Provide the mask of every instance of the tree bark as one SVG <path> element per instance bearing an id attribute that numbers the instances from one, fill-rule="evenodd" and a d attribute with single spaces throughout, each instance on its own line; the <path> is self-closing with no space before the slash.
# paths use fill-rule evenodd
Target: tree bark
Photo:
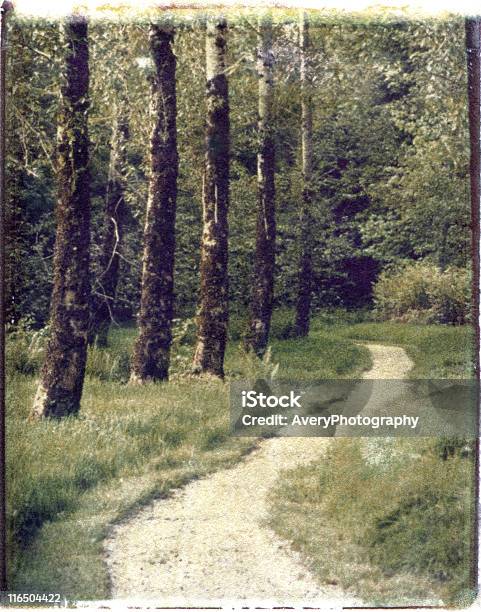
<path id="1" fill-rule="evenodd" d="M 125 188 L 125 176 L 127 163 L 126 154 L 126 144 L 129 138 L 129 127 L 125 114 L 125 108 L 118 108 L 112 136 L 110 162 L 107 188 L 99 269 L 99 275 L 96 281 L 89 341 L 101 347 L 107 346 L 110 323 L 112 319 L 119 273 L 120 255 L 126 207 L 124 198 Z"/>
<path id="2" fill-rule="evenodd" d="M 151 172 L 144 235 L 144 243 L 139 331 L 133 354 L 131 381 L 139 383 L 167 380 L 170 361 L 174 292 L 175 227 L 178 165 L 176 122 L 176 60 L 172 47 L 174 33 L 171 28 L 152 25 L 149 32 L 150 50 L 155 66 L 155 74 L 152 85 L 151 106 L 155 121 L 151 136 L 150 151 Z"/>
<path id="3" fill-rule="evenodd" d="M 87 118 L 89 103 L 88 23 L 84 17 L 72 16 L 65 20 L 62 27 L 65 55 L 58 123 L 58 199 L 56 209 L 57 226 L 54 256 L 54 277 L 50 319 L 51 333 L 32 413 L 34 417 L 60 417 L 75 413 L 79 410 L 84 378 L 86 360 L 90 297 L 89 270 L 90 192 L 88 123 Z"/>
<path id="4" fill-rule="evenodd" d="M 480 241 L 479 232 L 481 200 L 480 186 L 481 166 L 481 40 L 481 17 L 466 19 L 466 40 L 468 83 L 468 101 L 470 144 L 470 181 L 471 203 L 472 253 L 473 277 L 473 298 L 472 302 L 473 314 L 473 321 L 478 325 L 479 313 L 480 259 Z M 477 336 L 477 370 L 479 367 L 479 336 Z"/>
<path id="5" fill-rule="evenodd" d="M 0 281 L 0 501 L 0 591 L 6 591 L 8 586 L 7 581 L 7 543 L 6 496 L 6 459 L 5 448 L 6 444 L 5 417 L 5 325 L 6 321 L 5 306 L 5 281 L 4 277 L 5 263 L 5 190 L 6 185 L 5 176 L 5 147 L 6 109 L 6 80 L 5 76 L 7 55 L 6 26 L 7 14 L 13 8 L 11 3 L 3 1 L 0 5 L 0 268 L 1 272 Z"/>
<path id="6" fill-rule="evenodd" d="M 257 158 L 258 200 L 256 232 L 256 247 L 250 309 L 249 331 L 246 340 L 246 346 L 261 357 L 265 352 L 268 342 L 273 303 L 276 229 L 275 206 L 275 151 L 273 129 L 273 63 L 272 40 L 272 20 L 268 17 L 259 17 L 259 41 L 257 65 L 258 79 L 258 133 L 259 145 Z"/>
<path id="7" fill-rule="evenodd" d="M 223 20 L 216 22 L 208 22 L 206 36 L 206 98 L 207 114 L 205 139 L 206 143 L 203 194 L 203 227 L 200 269 L 200 300 L 197 321 L 197 341 L 192 370 L 197 373 L 205 373 L 220 377 L 225 376 L 223 367 L 228 321 L 228 222 L 229 178 L 229 119 L 228 84 L 225 72 L 225 62 L 227 23 Z"/>
<path id="8" fill-rule="evenodd" d="M 312 288 L 312 234 L 311 230 L 312 178 L 312 119 L 311 72 L 309 68 L 309 54 L 310 44 L 308 20 L 306 14 L 302 11 L 300 19 L 301 79 L 301 110 L 302 114 L 301 123 L 302 161 L 302 197 L 300 221 L 300 243 L 301 253 L 299 262 L 298 283 L 298 294 L 296 308 L 295 332 L 298 337 L 307 336 L 309 332 Z"/>
<path id="9" fill-rule="evenodd" d="M 479 321 L 480 277 L 480 221 L 481 199 L 480 181 L 481 169 L 481 17 L 466 18 L 465 25 L 466 35 L 467 70 L 468 82 L 468 101 L 470 144 L 470 183 L 471 205 L 472 273 L 473 277 L 472 288 L 472 317 L 475 327 L 475 359 L 475 378 L 479 381 L 480 371 L 480 325 Z M 472 444 L 475 461 L 474 470 L 474 483 L 473 502 L 471 507 L 472 525 L 470 575 L 470 581 L 473 591 L 477 590 L 479 579 L 478 573 L 479 565 L 479 531 L 478 518 L 480 462 L 481 448 L 479 438 L 479 402 L 478 405 L 478 416 L 474 442 Z"/>

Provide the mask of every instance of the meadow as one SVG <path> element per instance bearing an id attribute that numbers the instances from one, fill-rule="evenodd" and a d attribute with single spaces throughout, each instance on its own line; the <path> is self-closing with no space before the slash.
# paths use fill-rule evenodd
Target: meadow
<path id="1" fill-rule="evenodd" d="M 194 337 L 192 320 L 176 322 L 171 381 L 165 384 L 128 385 L 130 349 L 136 334 L 134 327 L 113 327 L 108 349 L 90 348 L 81 413 L 62 420 L 29 421 L 28 416 L 43 355 L 44 339 L 40 333 L 18 332 L 9 337 L 7 365 L 9 379 L 7 387 L 8 527 L 11 587 L 16 590 L 59 592 L 71 600 L 108 598 L 109 584 L 101 546 L 110 526 L 153 498 L 165 496 L 189 481 L 234 464 L 259 443 L 258 439 L 229 436 L 228 383 L 191 377 L 189 370 Z M 328 461 L 286 474 L 273 494 L 271 526 L 300 549 L 323 581 L 340 580 L 348 589 L 359 583 L 359 593 L 366 598 L 393 596 L 392 584 L 407 598 L 426 591 L 426 584 L 413 576 L 424 575 L 432 591 L 451 597 L 465 585 L 469 562 L 468 537 L 472 461 L 459 455 L 442 462 L 434 442 L 395 440 L 397 460 L 366 464 L 358 440 L 334 440 Z M 369 351 L 358 343 L 372 341 L 403 346 L 415 363 L 412 377 L 467 377 L 471 373 L 472 332 L 470 327 L 361 322 L 358 314 L 320 313 L 313 320 L 309 338 L 290 339 L 290 312 L 282 309 L 274 315 L 272 348 L 262 361 L 245 353 L 241 347 L 242 316 L 233 316 L 226 360 L 227 379 L 269 376 L 275 368 L 280 378 L 355 378 L 371 366 Z M 326 533 L 332 553 L 326 563 Z M 357 565 L 347 561 L 356 550 Z"/>
<path id="2" fill-rule="evenodd" d="M 7 365 L 9 379 L 7 388 L 8 526 L 11 589 L 44 592 L 59 592 L 71 599 L 96 599 L 109 597 L 109 584 L 102 558 L 102 542 L 110 525 L 126 516 L 148 500 L 165 495 L 189 481 L 230 465 L 239 460 L 259 442 L 255 439 L 229 437 L 228 385 L 218 380 L 202 380 L 189 374 L 193 339 L 193 322 L 177 321 L 171 379 L 167 384 L 128 385 L 129 355 L 136 331 L 133 327 L 112 328 L 110 345 L 107 349 L 90 348 L 81 413 L 61 420 L 30 421 L 28 417 L 36 387 L 36 379 L 43 356 L 44 338 L 37 333 L 17 332 L 9 337 Z M 272 348 L 262 361 L 246 354 L 241 347 L 240 334 L 243 324 L 242 317 L 233 317 L 226 361 L 227 378 L 249 378 L 258 374 L 267 375 L 279 363 L 278 376 L 295 379 L 354 377 L 371 365 L 368 350 L 348 340 L 336 338 L 326 329 L 319 329 L 306 339 L 283 339 L 289 332 L 289 311 L 279 311 L 274 319 Z"/>

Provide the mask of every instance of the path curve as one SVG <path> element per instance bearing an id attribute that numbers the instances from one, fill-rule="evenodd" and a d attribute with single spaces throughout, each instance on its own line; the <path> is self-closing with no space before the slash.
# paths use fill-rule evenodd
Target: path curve
<path id="1" fill-rule="evenodd" d="M 352 605 L 356 601 L 336 586 L 320 585 L 304 565 L 299 554 L 265 525 L 268 510 L 267 495 L 282 470 L 311 462 L 325 453 L 330 438 L 273 438 L 263 441 L 258 448 L 234 467 L 217 472 L 204 479 L 192 482 L 169 498 L 153 502 L 129 520 L 114 527 L 105 545 L 106 557 L 112 584 L 112 598 L 138 602 L 148 601 L 167 606 L 227 605 L 240 600 L 245 604 L 268 605 L 320 604 L 327 606 Z M 403 378 L 412 365 L 404 351 L 398 347 L 367 345 L 373 357 L 373 368 L 365 374 L 365 378 Z"/>

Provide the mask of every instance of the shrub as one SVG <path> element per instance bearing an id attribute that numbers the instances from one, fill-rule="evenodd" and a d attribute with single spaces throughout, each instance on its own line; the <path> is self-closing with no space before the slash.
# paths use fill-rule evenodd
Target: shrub
<path id="1" fill-rule="evenodd" d="M 379 279 L 374 288 L 375 313 L 381 320 L 395 320 L 403 322 L 428 324 L 433 323 L 462 325 L 470 322 L 471 297 L 470 274 L 466 269 L 452 267 L 442 271 L 437 266 L 423 262 L 405 265 L 402 269 L 386 271 L 380 275 Z"/>

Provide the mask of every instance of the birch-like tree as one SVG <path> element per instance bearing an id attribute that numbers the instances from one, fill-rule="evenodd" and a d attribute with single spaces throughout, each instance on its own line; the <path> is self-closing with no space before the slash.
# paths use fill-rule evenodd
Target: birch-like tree
<path id="1" fill-rule="evenodd" d="M 70 16 L 61 24 L 64 56 L 58 124 L 57 170 L 58 196 L 56 208 L 56 237 L 54 255 L 54 274 L 50 316 L 50 337 L 32 412 L 33 417 L 60 417 L 78 412 L 82 393 L 86 361 L 90 298 L 89 270 L 90 230 L 90 188 L 88 118 L 89 102 L 89 67 L 88 26 L 86 18 L 79 16 Z"/>
<path id="2" fill-rule="evenodd" d="M 258 88 L 258 139 L 257 170 L 258 192 L 256 235 L 256 246 L 250 306 L 250 315 L 249 328 L 246 340 L 246 346 L 260 356 L 264 354 L 268 341 L 273 304 L 276 226 L 275 209 L 275 152 L 273 128 L 273 100 L 274 88 L 273 67 L 274 59 L 272 47 L 273 30 L 271 17 L 262 15 L 259 19 L 258 51 L 257 60 Z"/>
<path id="3" fill-rule="evenodd" d="M 226 44 L 227 24 L 224 19 L 207 22 L 206 39 L 206 121 L 205 144 L 206 148 L 203 184 L 203 227 L 200 269 L 200 298 L 197 321 L 197 341 L 193 364 L 194 373 L 209 374 L 223 378 L 224 374 L 223 366 L 228 324 L 228 223 L 229 181 L 229 117 L 228 84 L 226 73 Z"/>
<path id="4" fill-rule="evenodd" d="M 151 25 L 149 33 L 150 50 L 155 68 L 151 89 L 151 109 L 154 120 L 150 143 L 150 177 L 146 219 L 145 223 L 140 314 L 139 319 L 139 335 L 135 344 L 132 363 L 131 382 L 141 383 L 168 379 L 172 333 L 174 290 L 175 224 L 176 214 L 178 164 L 176 121 L 176 59 L 172 47 L 174 32 L 172 28 L 158 25 Z"/>
<path id="5" fill-rule="evenodd" d="M 301 135 L 302 157 L 302 196 L 300 218 L 300 254 L 298 276 L 298 291 L 296 309 L 295 332 L 297 336 L 307 336 L 309 331 L 312 289 L 312 216 L 311 212 L 312 198 L 312 161 L 313 153 L 312 130 L 312 76 L 309 64 L 310 43 L 308 17 L 302 10 L 299 23 L 301 63 L 300 67 L 301 107 Z"/>
<path id="6" fill-rule="evenodd" d="M 115 115 L 115 122 L 112 134 L 109 171 L 105 203 L 103 227 L 98 277 L 94 286 L 94 294 L 92 302 L 92 319 L 89 334 L 89 340 L 101 347 L 107 346 L 109 328 L 112 319 L 119 274 L 120 254 L 126 209 L 125 198 L 127 161 L 126 147 L 129 136 L 129 128 L 124 106 L 117 105 Z"/>

